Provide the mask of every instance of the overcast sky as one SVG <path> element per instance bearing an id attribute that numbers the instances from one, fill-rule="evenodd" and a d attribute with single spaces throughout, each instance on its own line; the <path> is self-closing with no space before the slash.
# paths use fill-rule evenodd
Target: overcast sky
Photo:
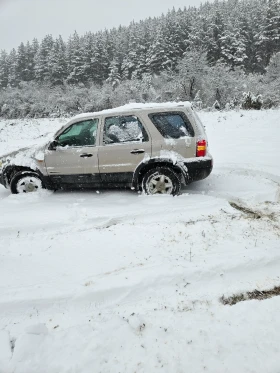
<path id="1" fill-rule="evenodd" d="M 127 25 L 133 20 L 138 21 L 147 17 L 159 16 L 163 13 L 165 13 L 174 6 L 176 9 L 191 5 L 200 6 L 201 0 L 0 0 L 0 50 L 5 49 L 8 51 L 13 48 L 17 48 L 21 42 L 31 41 L 35 37 L 41 40 L 46 34 L 51 34 L 56 38 L 60 33 L 65 40 L 76 30 L 80 34 L 90 31 L 96 31 L 121 25 Z"/>

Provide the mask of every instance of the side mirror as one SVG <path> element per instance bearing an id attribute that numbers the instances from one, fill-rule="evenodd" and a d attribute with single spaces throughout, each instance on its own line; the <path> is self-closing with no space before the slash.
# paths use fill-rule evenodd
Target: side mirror
<path id="1" fill-rule="evenodd" d="M 50 144 L 49 146 L 49 150 L 56 150 L 56 149 L 59 144 L 57 140 L 53 140 Z"/>

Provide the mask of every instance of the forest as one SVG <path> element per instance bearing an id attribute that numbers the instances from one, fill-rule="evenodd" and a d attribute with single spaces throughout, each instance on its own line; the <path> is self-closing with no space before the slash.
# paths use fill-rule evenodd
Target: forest
<path id="1" fill-rule="evenodd" d="M 121 105 L 132 101 L 143 102 L 155 102 L 181 100 L 191 100 L 200 108 L 228 109 L 242 107 L 246 109 L 255 109 L 276 107 L 280 105 L 280 4 L 278 0 L 229 0 L 225 1 L 206 2 L 198 7 L 191 7 L 177 10 L 173 9 L 157 18 L 149 18 L 138 23 L 132 22 L 129 26 L 80 35 L 75 31 L 66 42 L 61 36 L 55 38 L 51 35 L 47 35 L 39 42 L 36 38 L 9 51 L 2 50 L 0 56 L 0 117 L 9 118 L 59 116 L 72 115 L 79 112 L 96 111 Z"/>

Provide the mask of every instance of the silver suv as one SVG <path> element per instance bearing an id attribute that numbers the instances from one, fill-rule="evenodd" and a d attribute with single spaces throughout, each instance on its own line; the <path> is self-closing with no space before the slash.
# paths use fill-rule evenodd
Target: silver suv
<path id="1" fill-rule="evenodd" d="M 42 188 L 54 189 L 129 187 L 136 190 L 142 190 L 147 194 L 167 194 L 176 195 L 180 193 L 181 185 L 206 178 L 212 172 L 213 160 L 208 151 L 207 139 L 203 125 L 189 102 L 180 103 L 150 104 L 131 104 L 117 108 L 94 113 L 87 113 L 76 116 L 58 131 L 51 140 L 39 147 L 26 148 L 3 156 L 0 162 L 0 182 L 13 193 L 22 193 L 35 192 Z"/>

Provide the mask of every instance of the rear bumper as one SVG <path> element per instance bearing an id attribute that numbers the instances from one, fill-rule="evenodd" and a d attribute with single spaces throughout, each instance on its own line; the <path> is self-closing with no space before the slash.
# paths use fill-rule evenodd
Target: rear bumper
<path id="1" fill-rule="evenodd" d="M 205 157 L 198 160 L 193 161 L 184 163 L 187 169 L 188 169 L 187 178 L 189 178 L 185 181 L 188 183 L 204 179 L 209 176 L 212 171 L 213 167 L 213 159 L 209 157 Z"/>

